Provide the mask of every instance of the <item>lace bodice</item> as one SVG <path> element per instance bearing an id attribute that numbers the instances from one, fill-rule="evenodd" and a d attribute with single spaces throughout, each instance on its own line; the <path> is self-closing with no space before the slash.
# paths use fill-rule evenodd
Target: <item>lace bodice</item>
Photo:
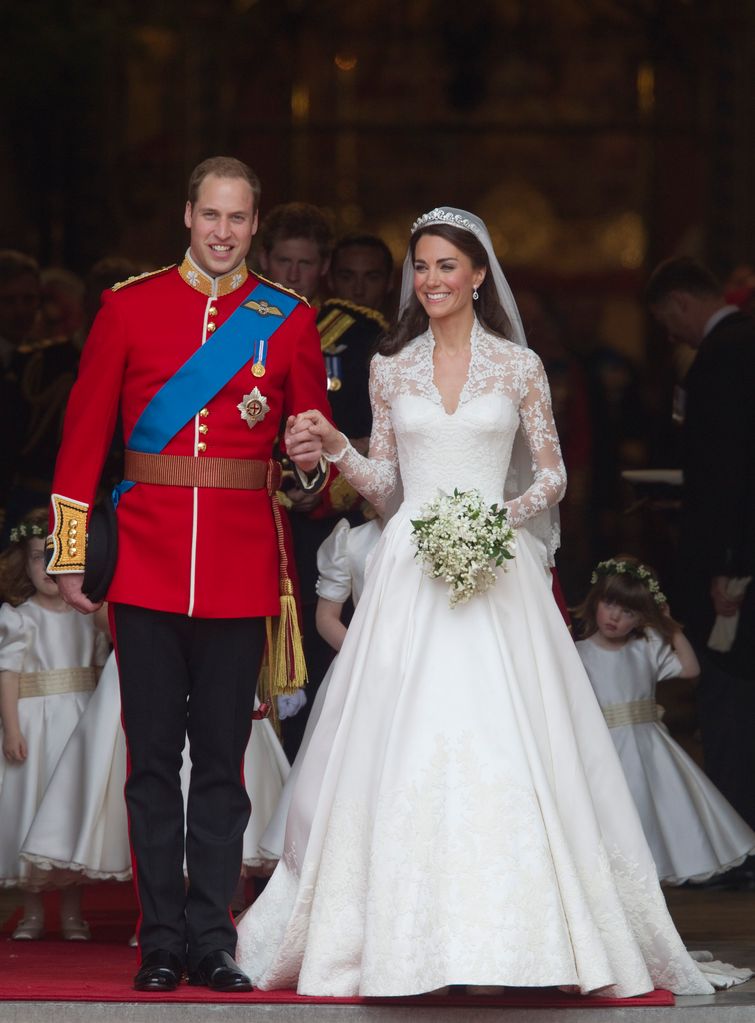
<path id="1" fill-rule="evenodd" d="M 565 489 L 566 475 L 551 409 L 549 386 L 539 357 L 532 351 L 485 332 L 476 321 L 472 333 L 469 372 L 455 412 L 447 413 L 433 378 L 434 338 L 430 329 L 392 357 L 376 356 L 371 363 L 370 388 L 373 411 L 373 428 L 368 459 L 348 445 L 334 458 L 342 474 L 365 497 L 382 510 L 401 479 L 406 504 L 414 511 L 436 496 L 437 492 L 477 488 L 489 502 L 502 501 L 517 431 L 521 430 L 531 454 L 533 481 L 524 492 L 505 502 L 515 527 L 560 501 Z"/>

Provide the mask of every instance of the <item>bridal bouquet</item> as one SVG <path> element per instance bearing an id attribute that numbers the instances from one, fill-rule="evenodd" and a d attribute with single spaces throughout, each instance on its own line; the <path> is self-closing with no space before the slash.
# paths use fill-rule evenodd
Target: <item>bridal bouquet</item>
<path id="1" fill-rule="evenodd" d="M 496 505 L 486 506 L 478 490 L 462 491 L 455 489 L 452 495 L 442 494 L 422 509 L 422 518 L 412 520 L 412 539 L 426 571 L 433 578 L 441 578 L 449 584 L 449 606 L 453 607 L 488 589 L 496 579 L 494 569 L 514 557 L 514 530 L 509 523 L 506 509 Z"/>

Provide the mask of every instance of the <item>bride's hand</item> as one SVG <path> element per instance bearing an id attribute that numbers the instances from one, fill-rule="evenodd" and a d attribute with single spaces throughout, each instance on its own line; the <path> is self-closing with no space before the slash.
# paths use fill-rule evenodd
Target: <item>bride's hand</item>
<path id="1" fill-rule="evenodd" d="M 342 451 L 347 442 L 345 436 L 340 432 L 317 410 L 310 410 L 294 417 L 290 417 L 287 424 L 285 437 L 287 450 L 291 451 L 290 444 L 299 445 L 315 441 L 319 443 L 326 454 L 334 455 Z"/>

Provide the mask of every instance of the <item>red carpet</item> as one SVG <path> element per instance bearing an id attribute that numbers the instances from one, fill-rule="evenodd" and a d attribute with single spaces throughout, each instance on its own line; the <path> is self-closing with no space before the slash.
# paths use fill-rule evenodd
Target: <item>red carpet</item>
<path id="1" fill-rule="evenodd" d="M 20 913 L 7 922 L 0 938 L 0 1001 L 184 1002 L 201 1003 L 305 1003 L 414 1005 L 427 1007 L 484 1005 L 489 1006 L 558 1008 L 618 1006 L 668 1006 L 674 1004 L 674 996 L 664 990 L 632 999 L 611 999 L 564 994 L 556 990 L 512 989 L 499 996 L 474 997 L 459 995 L 382 999 L 345 998 L 310 998 L 298 995 L 294 991 L 256 992 L 239 995 L 224 995 L 182 984 L 178 991 L 164 995 L 134 992 L 130 985 L 135 968 L 135 951 L 125 944 L 133 929 L 136 914 L 130 885 L 95 885 L 85 891 L 84 914 L 92 928 L 92 943 L 63 942 L 55 934 L 56 920 L 52 903 L 48 910 L 49 938 L 34 942 L 12 942 L 9 935 Z"/>

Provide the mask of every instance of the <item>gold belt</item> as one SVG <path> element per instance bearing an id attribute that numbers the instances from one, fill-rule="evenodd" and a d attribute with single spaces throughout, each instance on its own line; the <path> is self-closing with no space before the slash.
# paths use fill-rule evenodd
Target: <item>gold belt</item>
<path id="1" fill-rule="evenodd" d="M 95 667 L 73 668 L 21 673 L 19 677 L 19 698 L 59 695 L 69 693 L 93 691 L 96 686 L 97 676 Z"/>
<path id="2" fill-rule="evenodd" d="M 179 456 L 143 453 L 126 449 L 125 454 L 124 479 L 135 482 L 172 486 L 249 490 L 266 489 L 269 494 L 275 493 L 280 484 L 281 468 L 279 462 L 236 458 Z"/>
<path id="3" fill-rule="evenodd" d="M 659 719 L 657 703 L 651 698 L 644 699 L 620 704 L 614 704 L 603 707 L 602 712 L 609 728 L 613 728 L 628 725 L 654 722 Z"/>

